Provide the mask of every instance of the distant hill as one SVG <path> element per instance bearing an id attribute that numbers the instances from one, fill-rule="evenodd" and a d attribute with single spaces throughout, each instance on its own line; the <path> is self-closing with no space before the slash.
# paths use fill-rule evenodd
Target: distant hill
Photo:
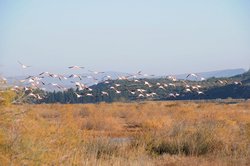
<path id="1" fill-rule="evenodd" d="M 225 99 L 229 98 L 238 99 L 250 99 L 250 71 L 244 73 L 231 77 L 211 78 L 201 81 L 184 80 L 180 80 L 174 81 L 166 78 L 141 78 L 137 80 L 140 82 L 135 82 L 135 80 L 110 80 L 109 83 L 102 82 L 95 85 L 89 86 L 92 90 L 90 91 L 87 89 L 79 91 L 78 89 L 75 91 L 83 96 L 79 98 L 74 94 L 75 90 L 71 89 L 65 92 L 58 92 L 48 93 L 48 97 L 42 102 L 49 103 L 53 103 L 57 102 L 64 103 L 94 103 L 98 102 L 131 101 L 154 100 L 152 101 L 167 100 L 195 100 L 206 99 Z M 108 92 L 109 95 L 102 95 L 102 92 Z M 86 96 L 87 93 L 90 93 L 94 96 Z M 147 95 L 155 93 L 155 96 L 147 96 Z M 146 82 L 150 84 L 150 87 L 145 84 Z M 170 85 L 174 83 L 174 86 Z M 198 84 L 199 86 L 198 90 L 197 88 Z M 192 88 L 196 86 L 196 89 Z M 189 91 L 186 91 L 188 87 Z M 117 90 L 120 93 L 116 93 Z M 197 93 L 201 91 L 201 94 Z M 143 90 L 143 92 L 139 91 Z"/>
<path id="2" fill-rule="evenodd" d="M 246 72 L 246 70 L 241 68 L 237 69 L 230 69 L 220 70 L 205 72 L 203 72 L 195 73 L 202 77 L 207 78 L 205 79 L 213 77 L 217 78 L 226 77 L 231 77 L 237 75 L 244 74 L 242 73 Z M 186 76 L 189 74 L 187 73 L 185 74 L 176 75 L 177 78 L 180 79 L 186 79 Z M 188 78 L 191 80 L 195 78 Z"/>
<path id="3" fill-rule="evenodd" d="M 43 81 L 46 85 L 42 87 L 46 89 L 46 91 L 51 91 L 58 90 L 57 88 L 50 85 L 48 84 L 51 83 L 56 83 L 66 88 L 75 88 L 75 84 L 70 81 L 78 81 L 87 85 L 90 86 L 97 84 L 101 82 L 106 75 L 111 76 L 111 80 L 115 80 L 122 76 L 126 76 L 130 75 L 129 73 L 117 72 L 113 71 L 109 71 L 104 73 L 96 75 L 95 74 L 85 73 L 84 73 L 80 75 L 84 78 L 80 81 L 78 78 L 63 80 L 61 81 L 57 78 L 44 77 Z M 199 83 L 204 87 L 210 88 L 218 85 L 215 82 L 217 78 L 225 78 L 233 80 L 243 80 L 243 83 L 250 83 L 250 76 L 249 76 L 246 71 L 246 74 L 244 69 L 228 69 L 224 70 L 220 70 L 207 72 L 203 72 L 197 73 L 199 75 L 207 79 L 210 78 L 209 80 L 201 82 Z M 139 80 L 140 79 L 143 79 L 148 80 L 152 82 L 160 82 L 164 83 L 166 76 L 140 76 Z M 8 79 L 8 83 L 14 85 L 21 85 L 21 83 L 17 80 L 21 80 L 26 78 L 28 76 L 18 76 L 16 77 L 9 77 Z M 175 76 L 179 79 L 186 79 L 187 74 L 181 74 Z M 189 81 L 196 81 L 195 79 L 190 77 Z M 95 79 L 88 78 L 85 76 L 93 76 Z M 116 82 L 118 81 L 113 81 Z"/>

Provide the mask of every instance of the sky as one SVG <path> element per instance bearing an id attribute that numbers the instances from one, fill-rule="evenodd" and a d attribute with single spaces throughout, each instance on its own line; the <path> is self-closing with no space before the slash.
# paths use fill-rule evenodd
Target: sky
<path id="1" fill-rule="evenodd" d="M 140 71 L 147 73 L 159 75 L 209 71 L 225 69 L 242 68 L 248 70 L 250 66 L 250 0 L 211 0 L 207 1 L 199 0 L 128 0 L 124 1 L 116 0 L 93 0 L 89 1 L 81 0 L 61 0 L 56 1 L 46 0 L 38 1 L 0 0 L 0 74 L 6 76 L 14 76 L 45 71 L 60 73 L 69 72 L 67 67 L 74 65 L 83 66 L 90 70 L 105 71 L 115 71 L 133 73 Z M 33 66 L 23 71 L 17 61 Z"/>

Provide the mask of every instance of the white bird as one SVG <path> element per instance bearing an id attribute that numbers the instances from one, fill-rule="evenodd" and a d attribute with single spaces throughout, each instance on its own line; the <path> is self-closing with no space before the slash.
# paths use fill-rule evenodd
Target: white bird
<path id="1" fill-rule="evenodd" d="M 215 82 L 219 82 L 221 84 L 227 83 L 222 80 L 218 80 Z"/>
<path id="2" fill-rule="evenodd" d="M 197 91 L 198 95 L 203 94 L 204 96 L 204 92 L 200 91 Z"/>
<path id="3" fill-rule="evenodd" d="M 119 84 L 115 84 L 116 87 L 122 86 Z"/>
<path id="4" fill-rule="evenodd" d="M 35 81 L 35 80 L 31 78 L 27 81 L 30 83 L 36 82 Z"/>
<path id="5" fill-rule="evenodd" d="M 19 60 L 18 62 L 21 66 L 24 70 L 25 69 L 30 67 L 32 66 L 25 65 L 20 62 Z"/>
<path id="6" fill-rule="evenodd" d="M 153 92 L 150 94 L 154 96 L 155 95 L 157 95 L 157 93 Z"/>
<path id="7" fill-rule="evenodd" d="M 0 79 L 6 81 L 8 80 L 4 77 L 0 76 Z"/>
<path id="8" fill-rule="evenodd" d="M 176 95 L 172 93 L 171 94 L 170 92 L 169 97 L 173 97 L 176 98 Z"/>
<path id="9" fill-rule="evenodd" d="M 111 80 L 113 78 L 109 75 L 105 76 L 100 79 L 103 81 Z"/>
<path id="10" fill-rule="evenodd" d="M 40 81 L 44 86 L 45 84 L 43 81 Z"/>
<path id="11" fill-rule="evenodd" d="M 186 92 L 190 92 L 192 91 L 188 88 L 186 88 L 185 90 Z"/>
<path id="12" fill-rule="evenodd" d="M 93 89 L 91 88 L 87 87 L 85 88 L 89 91 L 93 91 Z"/>
<path id="13" fill-rule="evenodd" d="M 156 75 L 150 74 L 143 74 L 144 77 L 152 77 Z"/>
<path id="14" fill-rule="evenodd" d="M 19 80 L 20 83 L 24 83 L 26 80 L 24 78 L 23 80 Z"/>
<path id="15" fill-rule="evenodd" d="M 234 84 L 237 85 L 242 85 L 242 82 L 238 81 L 235 81 Z"/>
<path id="16" fill-rule="evenodd" d="M 166 90 L 163 86 L 160 86 L 157 88 L 161 89 Z"/>
<path id="17" fill-rule="evenodd" d="M 37 96 L 33 93 L 32 92 L 27 95 L 35 98 L 37 98 Z"/>
<path id="18" fill-rule="evenodd" d="M 80 75 L 74 74 L 72 74 L 68 77 L 71 78 L 80 78 L 78 79 L 82 80 L 82 77 Z"/>
<path id="19" fill-rule="evenodd" d="M 139 71 L 135 74 L 138 75 L 142 75 L 142 71 Z"/>
<path id="20" fill-rule="evenodd" d="M 112 89 L 116 90 L 115 87 L 111 86 L 110 89 Z"/>
<path id="21" fill-rule="evenodd" d="M 145 80 L 144 85 L 147 85 L 149 88 L 153 86 L 148 82 L 146 81 Z"/>
<path id="22" fill-rule="evenodd" d="M 56 83 L 50 83 L 48 84 L 56 87 L 59 89 L 63 89 L 64 87 Z"/>
<path id="23" fill-rule="evenodd" d="M 21 87 L 17 86 L 15 86 L 9 90 L 16 91 L 17 92 L 21 90 Z"/>
<path id="24" fill-rule="evenodd" d="M 93 96 L 93 94 L 89 93 L 87 93 L 86 96 Z"/>
<path id="25" fill-rule="evenodd" d="M 172 83 L 170 83 L 167 85 L 175 87 L 176 85 Z"/>
<path id="26" fill-rule="evenodd" d="M 200 89 L 196 86 L 191 86 L 192 90 L 198 90 Z"/>
<path id="27" fill-rule="evenodd" d="M 72 69 L 84 69 L 84 67 L 76 66 L 70 66 L 67 68 Z"/>
<path id="28" fill-rule="evenodd" d="M 108 96 L 109 95 L 108 92 L 103 91 L 101 92 L 103 96 L 106 95 Z"/>
<path id="29" fill-rule="evenodd" d="M 38 100 L 42 100 L 43 98 L 38 94 L 37 93 L 37 98 Z"/>
<path id="30" fill-rule="evenodd" d="M 122 93 L 120 92 L 122 91 L 116 90 L 114 91 L 118 94 Z"/>
<path id="31" fill-rule="evenodd" d="M 106 78 L 110 79 L 113 78 L 109 75 L 107 75 Z"/>
<path id="32" fill-rule="evenodd" d="M 25 85 L 24 90 L 25 92 L 33 89 L 29 88 L 31 87 L 26 87 Z"/>
<path id="33" fill-rule="evenodd" d="M 128 78 L 124 76 L 118 76 L 118 80 L 127 80 Z"/>
<path id="34" fill-rule="evenodd" d="M 102 72 L 89 70 L 88 71 L 93 73 L 96 74 L 101 74 L 106 72 Z"/>
<path id="35" fill-rule="evenodd" d="M 201 88 L 203 86 L 197 85 L 196 86 L 196 87 Z"/>
<path id="36" fill-rule="evenodd" d="M 0 77 L 0 83 L 6 84 L 7 83 L 7 79 L 4 77 Z"/>
<path id="37" fill-rule="evenodd" d="M 144 97 L 144 95 L 143 94 L 139 94 L 138 97 L 141 98 L 139 97 Z"/>
<path id="38" fill-rule="evenodd" d="M 169 85 L 164 83 L 163 86 L 165 87 L 169 87 L 167 86 Z"/>
<path id="39" fill-rule="evenodd" d="M 191 73 L 187 75 L 186 78 L 190 77 L 191 76 L 196 77 L 194 78 L 198 78 L 198 75 L 194 73 Z"/>
<path id="40" fill-rule="evenodd" d="M 47 72 L 43 72 L 39 74 L 40 76 L 43 75 L 49 75 L 51 73 Z"/>
<path id="41" fill-rule="evenodd" d="M 122 92 L 116 89 L 114 88 L 116 87 L 111 86 L 110 89 L 113 89 L 116 93 L 120 93 Z"/>
<path id="42" fill-rule="evenodd" d="M 67 80 L 68 78 L 62 75 L 58 75 L 58 79 L 61 81 L 63 80 L 61 79 Z"/>
<path id="43" fill-rule="evenodd" d="M 157 94 L 153 92 L 145 95 L 148 97 L 152 97 L 157 96 Z"/>
<path id="44" fill-rule="evenodd" d="M 142 93 L 146 91 L 147 90 L 141 89 L 137 89 L 138 92 Z"/>
<path id="45" fill-rule="evenodd" d="M 201 77 L 201 81 L 207 80 L 203 77 Z"/>
<path id="46" fill-rule="evenodd" d="M 75 86 L 80 90 L 84 90 L 86 86 L 83 84 L 79 82 L 75 82 Z"/>
<path id="47" fill-rule="evenodd" d="M 75 92 L 74 93 L 77 97 L 78 98 L 83 97 L 83 95 L 80 95 Z"/>
<path id="48" fill-rule="evenodd" d="M 57 74 L 49 73 L 49 76 L 53 78 L 57 78 L 59 76 Z"/>
<path id="49" fill-rule="evenodd" d="M 177 78 L 173 76 L 169 75 L 171 76 L 167 76 L 167 78 L 173 81 L 177 81 Z"/>
<path id="50" fill-rule="evenodd" d="M 135 95 L 136 92 L 128 90 L 131 94 Z"/>

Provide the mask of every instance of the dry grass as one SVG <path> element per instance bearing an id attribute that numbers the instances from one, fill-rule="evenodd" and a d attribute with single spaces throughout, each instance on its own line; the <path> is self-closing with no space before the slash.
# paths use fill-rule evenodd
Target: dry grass
<path id="1" fill-rule="evenodd" d="M 250 102 L 240 102 L 235 104 L 231 104 L 211 102 L 156 102 L 134 103 L 126 103 L 71 105 L 62 105 L 58 104 L 50 105 L 29 105 L 7 106 L 0 106 L 0 165 L 248 165 L 250 161 Z"/>

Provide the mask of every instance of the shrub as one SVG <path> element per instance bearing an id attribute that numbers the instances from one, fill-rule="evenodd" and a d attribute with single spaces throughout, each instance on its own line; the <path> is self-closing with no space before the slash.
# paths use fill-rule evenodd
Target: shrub
<path id="1" fill-rule="evenodd" d="M 117 154 L 118 154 L 119 148 L 120 147 L 116 144 L 107 139 L 101 138 L 97 139 L 95 139 L 89 142 L 88 142 L 84 145 L 85 147 L 85 152 L 90 155 L 95 155 L 97 159 L 101 158 L 102 157 L 111 157 Z"/>
<path id="2" fill-rule="evenodd" d="M 60 117 L 61 115 L 59 111 L 53 110 L 48 110 L 50 111 L 44 110 L 46 111 L 42 111 L 40 114 L 41 117 L 47 119 L 55 119 Z"/>
<path id="3" fill-rule="evenodd" d="M 84 107 L 85 108 L 80 109 L 82 110 L 76 111 L 74 112 L 74 116 L 75 118 L 80 117 L 82 118 L 87 117 L 91 114 L 90 113 L 89 109 Z"/>
<path id="4" fill-rule="evenodd" d="M 149 141 L 146 146 L 146 150 L 150 152 L 151 154 L 156 155 L 161 155 L 166 153 L 172 155 L 177 155 L 181 154 L 195 156 L 204 155 L 210 153 L 211 153 L 221 147 L 219 146 L 220 142 L 214 138 L 214 134 L 212 130 L 208 129 L 203 129 L 199 128 L 192 132 L 193 131 L 188 132 L 184 131 L 185 129 L 181 130 L 173 136 L 168 136 L 162 137 L 161 135 L 160 139 L 154 138 Z"/>
<path id="5" fill-rule="evenodd" d="M 3 90 L 5 91 L 1 91 L 0 94 L 0 105 L 6 106 L 11 104 L 14 99 L 16 95 L 15 92 L 14 92 L 10 90 Z"/>

